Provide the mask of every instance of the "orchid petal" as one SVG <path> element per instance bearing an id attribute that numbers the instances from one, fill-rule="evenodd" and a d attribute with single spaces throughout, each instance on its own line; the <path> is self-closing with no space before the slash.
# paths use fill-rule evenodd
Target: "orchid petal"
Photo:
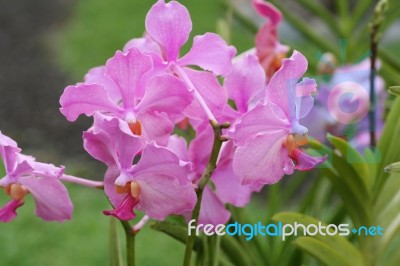
<path id="1" fill-rule="evenodd" d="M 13 140 L 7 136 L 3 134 L 2 133 L 0 130 L 0 147 L 8 146 L 17 147 L 17 143 Z M 0 150 L 1 152 L 1 148 Z"/>
<path id="2" fill-rule="evenodd" d="M 136 215 L 133 210 L 134 207 L 138 204 L 139 200 L 134 198 L 130 195 L 126 195 L 124 199 L 120 205 L 114 209 L 109 211 L 103 211 L 103 215 L 104 214 L 108 216 L 113 216 L 119 219 L 120 220 L 130 220 L 135 219 Z"/>
<path id="3" fill-rule="evenodd" d="M 152 61 L 150 56 L 144 54 L 136 48 L 132 48 L 125 54 L 118 50 L 113 57 L 107 61 L 106 66 L 106 75 L 112 79 L 117 85 L 120 91 L 124 108 L 125 109 L 133 108 L 135 104 L 136 91 L 140 89 L 138 87 L 140 78 L 147 72 L 152 69 Z"/>
<path id="4" fill-rule="evenodd" d="M 238 123 L 236 124 L 235 129 L 233 134 L 236 145 L 244 145 L 244 141 L 248 138 L 256 135 L 262 132 L 269 132 L 270 134 L 274 134 L 283 135 L 288 132 L 290 127 L 289 123 L 283 115 L 281 109 L 277 106 L 269 104 L 259 104 L 244 115 Z"/>
<path id="5" fill-rule="evenodd" d="M 146 17 L 145 25 L 148 33 L 157 43 L 161 45 L 167 61 L 174 61 L 178 58 L 180 49 L 183 45 L 187 41 L 192 28 L 192 22 L 188 10 L 182 5 L 176 1 L 172 1 L 166 4 L 164 0 L 160 0 L 152 6 Z"/>
<path id="6" fill-rule="evenodd" d="M 161 220 L 165 219 L 169 215 L 173 214 L 178 215 L 193 209 L 196 203 L 196 195 L 193 187 L 191 183 L 181 184 L 179 180 L 172 175 L 147 173 L 136 177 L 141 191 L 140 197 L 140 201 L 138 205 L 138 209 L 143 211 L 150 217 L 154 219 Z"/>
<path id="7" fill-rule="evenodd" d="M 259 14 L 264 17 L 268 18 L 272 25 L 275 27 L 280 23 L 282 19 L 282 15 L 280 11 L 273 5 L 270 3 L 263 0 L 253 0 L 252 2 L 254 7 Z"/>
<path id="8" fill-rule="evenodd" d="M 291 152 L 290 157 L 290 158 L 294 160 L 295 164 L 295 169 L 303 171 L 311 170 L 311 169 L 315 168 L 316 165 L 323 163 L 327 159 L 327 155 L 326 155 L 322 157 L 315 157 L 311 156 L 299 149 L 296 149 Z"/>
<path id="9" fill-rule="evenodd" d="M 121 99 L 121 95 L 117 85 L 115 83 L 111 78 L 105 75 L 106 70 L 105 66 L 99 66 L 94 68 L 93 68 L 88 71 L 84 78 L 85 84 L 98 84 L 103 86 L 103 87 L 107 92 L 109 96 L 112 100 L 114 102 L 119 102 Z"/>
<path id="10" fill-rule="evenodd" d="M 125 53 L 129 51 L 128 50 L 132 48 L 136 48 L 145 53 L 152 53 L 156 54 L 161 55 L 161 50 L 159 45 L 147 35 L 143 36 L 145 37 L 139 38 L 135 38 L 128 41 L 125 45 L 123 49 L 124 54 Z"/>
<path id="11" fill-rule="evenodd" d="M 11 201 L 7 203 L 4 207 L 0 209 L 0 222 L 9 222 L 16 218 L 17 215 L 16 210 L 17 208 L 21 207 L 24 203 L 24 201 L 22 200 L 11 200 Z"/>
<path id="12" fill-rule="evenodd" d="M 200 213 L 198 221 L 199 224 L 214 224 L 212 225 L 224 224 L 228 222 L 231 215 L 229 211 L 225 207 L 223 203 L 211 189 L 207 185 L 204 190 L 201 204 Z"/>
<path id="13" fill-rule="evenodd" d="M 107 168 L 107 170 L 104 177 L 104 190 L 106 194 L 114 208 L 121 205 L 125 198 L 125 194 L 117 194 L 116 192 L 115 181 L 118 176 L 119 176 L 120 172 L 120 171 L 116 165 L 114 164 Z"/>
<path id="14" fill-rule="evenodd" d="M 282 67 L 274 74 L 269 83 L 267 87 L 267 95 L 268 99 L 281 107 L 290 121 L 292 122 L 296 120 L 295 106 L 296 92 L 296 85 L 298 80 L 303 76 L 307 69 L 308 64 L 306 58 L 302 54 L 297 51 L 294 51 L 292 56 L 288 59 L 284 59 L 282 63 Z"/>
<path id="15" fill-rule="evenodd" d="M 69 220 L 72 218 L 72 214 L 73 206 L 68 194 L 68 192 L 61 182 L 57 179 L 50 177 L 43 177 L 25 176 L 19 178 L 19 183 L 27 188 L 33 196 L 36 203 L 36 215 L 40 217 L 46 221 L 60 221 Z"/>
<path id="16" fill-rule="evenodd" d="M 296 99 L 295 103 L 296 107 L 296 115 L 297 119 L 299 119 L 303 118 L 308 115 L 312 108 L 314 104 L 314 98 L 310 95 L 318 90 L 316 90 L 317 85 L 315 80 L 314 79 L 304 78 L 301 82 L 297 84 L 296 89 Z"/>
<path id="17" fill-rule="evenodd" d="M 114 113 L 119 113 L 123 110 L 112 101 L 107 92 L 102 85 L 94 84 L 84 84 L 83 83 L 73 86 L 69 86 L 65 89 L 63 94 L 60 99 L 60 103 L 61 107 L 60 110 L 63 115 L 67 118 L 67 120 L 72 122 L 77 119 L 79 115 L 84 114 L 87 116 L 91 116 L 97 111 L 109 112 Z"/>
<path id="18" fill-rule="evenodd" d="M 186 139 L 180 136 L 176 135 L 171 135 L 168 143 L 167 148 L 178 156 L 181 161 L 185 161 L 186 162 L 190 161 L 188 153 L 187 144 L 187 143 Z"/>
<path id="19" fill-rule="evenodd" d="M 248 138 L 244 146 L 239 146 L 236 150 L 233 161 L 233 171 L 243 180 L 243 184 L 253 184 L 257 185 L 262 184 L 272 184 L 278 182 L 284 175 L 285 160 L 288 160 L 287 151 L 284 147 L 283 144 L 286 134 L 283 132 L 268 132 Z"/>
<path id="20" fill-rule="evenodd" d="M 158 144 L 163 146 L 167 145 L 169 136 L 173 131 L 174 125 L 169 118 L 165 113 L 152 112 L 146 111 L 147 112 L 142 112 L 138 114 L 138 120 L 140 121 L 142 128 L 142 139 L 148 142 L 154 141 Z"/>
<path id="21" fill-rule="evenodd" d="M 188 106 L 192 100 L 192 97 L 188 91 L 184 82 L 176 77 L 172 75 L 168 74 L 163 75 L 154 77 L 149 83 L 143 98 L 136 108 L 138 111 L 143 110 L 149 110 L 153 111 L 164 112 L 168 114 L 172 114 L 176 115 L 181 113 L 186 106 Z"/>
<path id="22" fill-rule="evenodd" d="M 109 166 L 116 163 L 121 169 L 128 169 L 132 164 L 134 158 L 142 148 L 142 142 L 140 138 L 131 133 L 126 123 L 118 118 L 111 118 L 100 114 L 96 114 L 93 132 L 84 132 L 84 147 L 94 158 L 104 162 Z"/>
<path id="23" fill-rule="evenodd" d="M 180 184 L 184 185 L 189 183 L 188 174 L 189 170 L 189 166 L 183 166 L 180 164 L 180 160 L 178 156 L 166 148 L 157 145 L 153 143 L 149 143 L 142 151 L 142 155 L 140 160 L 134 167 L 131 173 L 136 178 L 142 180 L 141 175 L 149 175 L 153 174 L 168 177 L 172 177 L 178 180 Z"/>
<path id="24" fill-rule="evenodd" d="M 221 87 L 216 77 L 212 73 L 184 68 L 186 74 L 197 90 L 211 111 L 215 116 L 221 115 L 225 105 L 227 102 L 227 93 L 225 88 Z M 187 108 L 184 112 L 188 117 L 198 119 L 206 119 L 206 115 L 197 100 L 194 100 Z"/>
<path id="25" fill-rule="evenodd" d="M 232 59 L 236 53 L 236 49 L 232 46 L 228 46 L 224 40 L 218 35 L 213 33 L 206 33 L 205 35 L 199 36 L 194 37 L 193 45 L 190 51 L 178 61 L 181 66 L 186 66 L 191 65 L 198 66 L 205 70 L 211 71 L 216 75 L 226 75 L 230 73 L 232 68 Z"/>
<path id="26" fill-rule="evenodd" d="M 265 89 L 265 82 L 266 82 L 264 70 L 259 63 L 257 57 L 250 54 L 239 59 L 233 66 L 233 71 L 225 78 L 224 86 L 227 90 L 231 99 L 235 102 L 238 111 L 242 113 L 248 111 L 248 107 L 250 102 L 255 95 L 259 92 Z"/>

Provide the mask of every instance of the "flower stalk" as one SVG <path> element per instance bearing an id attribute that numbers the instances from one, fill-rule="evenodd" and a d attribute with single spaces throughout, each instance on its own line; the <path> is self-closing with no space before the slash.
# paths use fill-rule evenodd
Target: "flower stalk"
<path id="1" fill-rule="evenodd" d="M 104 186 L 103 182 L 99 181 L 95 181 L 81 178 L 69 175 L 63 174 L 60 179 L 63 181 L 77 184 L 88 187 L 98 188 L 99 189 L 103 189 L 104 187 Z"/>
<path id="2" fill-rule="evenodd" d="M 126 238 L 126 250 L 127 262 L 127 266 L 135 266 L 135 239 L 136 233 L 132 228 L 129 222 L 121 220 L 121 223 L 124 229 L 125 234 Z"/>
<path id="3" fill-rule="evenodd" d="M 370 143 L 371 148 L 374 149 L 376 146 L 376 139 L 375 128 L 376 120 L 375 122 L 376 104 L 375 82 L 376 74 L 376 62 L 378 54 L 378 45 L 380 38 L 379 30 L 384 20 L 384 14 L 388 8 L 388 4 L 387 0 L 380 0 L 375 8 L 374 17 L 371 23 L 370 28 L 370 49 L 371 51 L 370 58 L 370 104 L 369 115 Z"/>
<path id="4" fill-rule="evenodd" d="M 193 211 L 192 214 L 191 220 L 195 220 L 194 228 L 197 226 L 199 217 L 202 198 L 204 189 L 209 181 L 217 165 L 218 156 L 222 146 L 223 142 L 227 140 L 226 138 L 222 136 L 222 129 L 229 128 L 230 124 L 231 123 L 227 122 L 222 124 L 218 124 L 214 121 L 210 121 L 214 131 L 214 140 L 212 149 L 210 157 L 207 165 L 200 179 L 200 181 L 196 190 L 197 202 Z M 188 237 L 186 244 L 183 266 L 189 266 L 191 261 L 191 257 L 194 244 L 196 237 L 195 233 L 195 229 L 192 229 L 191 233 Z"/>

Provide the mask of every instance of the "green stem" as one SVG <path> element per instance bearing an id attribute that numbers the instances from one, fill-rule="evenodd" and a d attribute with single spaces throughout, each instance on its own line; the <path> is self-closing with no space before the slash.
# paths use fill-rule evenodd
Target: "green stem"
<path id="1" fill-rule="evenodd" d="M 197 202 L 192 214 L 191 220 L 195 220 L 194 227 L 188 237 L 186 244 L 183 266 L 189 266 L 191 262 L 191 257 L 195 240 L 196 239 L 195 230 L 196 226 L 197 227 L 201 204 L 204 189 L 209 181 L 213 172 L 216 167 L 217 161 L 222 144 L 226 139 L 220 135 L 222 135 L 222 129 L 230 127 L 230 123 L 218 124 L 214 121 L 210 121 L 214 131 L 214 140 L 212 149 L 208 164 L 201 177 L 198 186 L 196 190 L 197 198 Z"/>
<path id="2" fill-rule="evenodd" d="M 126 237 L 126 244 L 127 254 L 126 252 L 127 260 L 127 266 L 135 266 L 135 237 L 136 233 L 133 230 L 129 222 L 121 220 L 121 223 L 124 229 Z"/>
<path id="3" fill-rule="evenodd" d="M 380 0 L 377 4 L 375 8 L 374 16 L 373 20 L 371 24 L 370 41 L 371 56 L 370 57 L 371 68 L 370 75 L 370 108 L 369 112 L 370 132 L 370 145 L 372 150 L 374 150 L 376 145 L 375 124 L 375 107 L 376 103 L 375 96 L 375 89 L 376 67 L 376 62 L 378 54 L 378 45 L 380 38 L 379 34 L 379 30 L 384 20 L 384 13 L 386 12 L 388 3 L 387 0 Z"/>

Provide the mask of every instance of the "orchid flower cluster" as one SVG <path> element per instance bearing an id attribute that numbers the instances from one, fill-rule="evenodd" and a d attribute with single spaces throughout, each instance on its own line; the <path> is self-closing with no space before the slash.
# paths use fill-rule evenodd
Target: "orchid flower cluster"
<path id="1" fill-rule="evenodd" d="M 266 19 L 266 24 L 260 30 L 255 51 L 236 57 L 236 49 L 228 45 L 218 34 L 210 33 L 194 37 L 192 47 L 186 55 L 180 56 L 181 47 L 188 41 L 193 26 L 187 9 L 176 1 L 159 0 L 148 12 L 145 23 L 146 33 L 144 37 L 131 40 L 102 66 L 91 69 L 86 75 L 83 82 L 67 87 L 60 98 L 61 112 L 72 123 L 82 114 L 93 118 L 93 126 L 83 133 L 84 148 L 94 158 L 104 163 L 107 167 L 103 183 L 105 192 L 114 207 L 103 214 L 114 216 L 121 220 L 131 220 L 135 218 L 135 209 L 143 212 L 147 218 L 162 220 L 171 215 L 182 215 L 189 219 L 197 201 L 196 190 L 209 161 L 214 137 L 213 125 L 230 124 L 229 129 L 223 129 L 223 143 L 210 181 L 205 188 L 200 210 L 199 222 L 216 224 L 229 222 L 230 214 L 224 204 L 244 207 L 250 200 L 251 194 L 260 190 L 265 185 L 276 183 L 286 174 L 291 175 L 295 170 L 306 171 L 325 161 L 326 157 L 312 157 L 300 149 L 307 143 L 308 129 L 299 122 L 311 111 L 314 102 L 312 94 L 316 92 L 317 85 L 314 79 L 302 78 L 307 69 L 307 60 L 300 52 L 294 51 L 291 57 L 283 59 L 289 48 L 279 43 L 276 28 L 282 16 L 273 6 L 258 0 L 253 1 L 256 8 Z M 21 206 L 25 195 L 31 193 L 37 204 L 36 214 L 43 219 L 61 221 L 71 218 L 72 205 L 67 192 L 61 180 L 85 184 L 64 173 L 64 168 L 36 162 L 33 158 L 22 154 L 14 141 L 0 134 L 0 153 L 6 168 L 6 176 L 1 179 L 0 184 L 12 200 L 0 210 L 0 221 L 9 221 L 15 218 L 17 208 Z M 173 132 L 176 126 L 193 128 L 197 134 L 190 142 Z"/>

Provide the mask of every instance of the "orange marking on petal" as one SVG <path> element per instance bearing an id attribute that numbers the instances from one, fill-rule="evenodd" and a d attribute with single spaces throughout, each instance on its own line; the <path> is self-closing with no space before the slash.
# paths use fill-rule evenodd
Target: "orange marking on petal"
<path id="1" fill-rule="evenodd" d="M 308 140 L 307 136 L 303 135 L 301 135 L 295 134 L 294 136 L 294 140 L 297 146 L 302 146 L 307 144 L 308 142 Z"/>
<path id="2" fill-rule="evenodd" d="M 128 123 L 129 127 L 131 131 L 134 135 L 141 136 L 142 132 L 141 122 L 137 121 L 135 122 Z"/>
<path id="3" fill-rule="evenodd" d="M 138 199 L 139 199 L 141 191 L 140 188 L 139 184 L 136 182 L 134 181 L 130 183 L 130 192 L 133 198 Z"/>
<path id="4" fill-rule="evenodd" d="M 11 185 L 13 184 L 8 184 L 5 188 L 4 186 L 5 193 L 10 196 L 11 189 Z"/>
<path id="5" fill-rule="evenodd" d="M 298 147 L 297 146 L 294 138 L 293 135 L 290 134 L 286 139 L 284 144 L 287 149 L 289 154 L 294 150 Z"/>
<path id="6" fill-rule="evenodd" d="M 28 195 L 28 190 L 21 186 L 22 185 L 16 184 L 12 184 L 10 188 L 10 195 L 13 199 L 17 200 L 21 200 L 27 193 Z"/>
<path id="7" fill-rule="evenodd" d="M 125 186 L 120 186 L 116 185 L 115 188 L 115 192 L 118 194 L 125 194 L 129 192 L 130 192 L 130 184 L 128 183 L 126 183 Z"/>

